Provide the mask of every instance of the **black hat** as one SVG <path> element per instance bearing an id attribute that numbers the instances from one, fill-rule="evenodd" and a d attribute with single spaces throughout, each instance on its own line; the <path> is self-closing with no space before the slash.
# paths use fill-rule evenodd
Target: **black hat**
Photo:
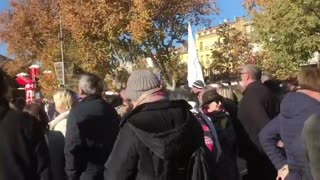
<path id="1" fill-rule="evenodd" d="M 209 90 L 205 92 L 204 93 L 202 96 L 202 105 L 207 105 L 211 103 L 212 102 L 218 102 L 216 103 L 220 102 L 223 103 L 224 98 L 215 91 L 217 90 Z"/>

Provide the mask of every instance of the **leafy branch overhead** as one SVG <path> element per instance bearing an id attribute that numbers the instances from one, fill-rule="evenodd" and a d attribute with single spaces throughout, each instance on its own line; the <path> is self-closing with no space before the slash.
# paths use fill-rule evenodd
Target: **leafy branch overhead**
<path id="1" fill-rule="evenodd" d="M 253 18 L 255 26 L 256 37 L 255 38 L 259 43 L 263 44 L 263 48 L 267 55 L 265 60 L 264 67 L 275 74 L 280 78 L 288 78 L 294 75 L 302 64 L 308 64 L 308 60 L 313 57 L 315 52 L 319 52 L 320 48 L 320 1 L 316 0 L 269 0 L 267 1 L 259 0 L 254 1 L 256 6 L 250 11 L 254 18 Z"/>
<path id="2" fill-rule="evenodd" d="M 211 67 L 222 75 L 226 77 L 236 74 L 236 71 L 240 66 L 249 62 L 251 58 L 252 54 L 252 46 L 250 43 L 249 37 L 240 31 L 235 28 L 229 23 L 223 23 L 215 29 L 216 33 L 219 38 L 217 42 L 214 45 L 212 52 L 212 62 Z"/>

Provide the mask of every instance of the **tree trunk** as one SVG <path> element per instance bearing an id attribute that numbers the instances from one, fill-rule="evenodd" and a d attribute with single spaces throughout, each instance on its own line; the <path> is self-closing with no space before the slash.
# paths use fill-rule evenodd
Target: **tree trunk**
<path id="1" fill-rule="evenodd" d="M 172 84 L 171 78 L 170 78 L 166 69 L 163 64 L 163 63 L 158 62 L 158 60 L 153 56 L 151 56 L 151 58 L 153 62 L 157 69 L 158 68 L 160 70 L 161 74 L 163 77 L 167 85 L 168 86 L 172 86 L 172 85 L 171 82 Z"/>

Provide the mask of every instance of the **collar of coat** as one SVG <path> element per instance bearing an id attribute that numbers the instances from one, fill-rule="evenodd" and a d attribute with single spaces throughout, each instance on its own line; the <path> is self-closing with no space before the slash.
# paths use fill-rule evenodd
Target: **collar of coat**
<path id="1" fill-rule="evenodd" d="M 80 101 L 83 102 L 90 101 L 100 99 L 102 99 L 102 96 L 100 95 L 90 95 L 85 97 Z"/>
<path id="2" fill-rule="evenodd" d="M 62 113 L 59 115 L 53 120 L 49 123 L 50 129 L 51 130 L 53 130 L 57 124 L 61 123 L 60 122 L 68 117 L 70 111 L 65 111 L 67 112 Z"/>
<path id="3" fill-rule="evenodd" d="M 264 84 L 261 83 L 263 82 L 257 81 L 253 81 L 255 82 L 250 83 L 245 89 L 243 92 L 243 94 L 244 94 L 251 89 Z"/>
<path id="4" fill-rule="evenodd" d="M 167 100 L 163 100 L 155 102 L 147 103 L 138 106 L 131 112 L 121 121 L 120 126 L 121 127 L 133 116 L 141 112 L 149 111 L 153 111 L 158 110 L 171 108 L 178 107 L 183 107 L 187 109 L 191 110 L 192 108 L 186 101 L 182 100 L 171 101 Z"/>

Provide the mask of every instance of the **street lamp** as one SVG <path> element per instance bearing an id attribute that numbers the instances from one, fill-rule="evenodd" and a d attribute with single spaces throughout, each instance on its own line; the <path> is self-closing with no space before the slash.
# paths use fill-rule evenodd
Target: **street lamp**
<path id="1" fill-rule="evenodd" d="M 64 60 L 64 55 L 63 40 L 63 36 L 62 21 L 62 16 L 61 9 L 59 1 L 57 5 L 58 6 L 59 14 L 59 20 L 60 36 L 60 41 L 61 57 L 61 61 L 62 65 L 61 63 L 62 69 L 62 85 L 65 86 L 65 75 Z"/>

